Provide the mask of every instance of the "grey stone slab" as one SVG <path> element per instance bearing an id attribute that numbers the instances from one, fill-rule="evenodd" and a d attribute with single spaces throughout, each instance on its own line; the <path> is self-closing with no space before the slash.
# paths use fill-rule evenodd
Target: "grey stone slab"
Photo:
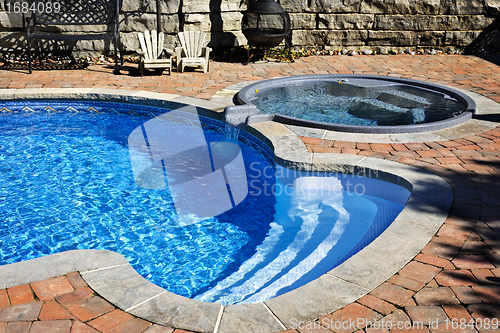
<path id="1" fill-rule="evenodd" d="M 1 310 L 0 315 L 0 322 L 5 322 L 28 321 L 33 321 L 37 320 L 39 314 L 42 306 L 43 302 L 30 302 L 28 303 L 7 307 Z"/>
<path id="2" fill-rule="evenodd" d="M 254 80 L 252 81 L 246 81 L 234 84 L 227 87 L 222 90 L 225 90 L 238 91 L 249 85 L 263 80 Z"/>
<path id="3" fill-rule="evenodd" d="M 0 266 L 0 289 L 29 283 L 63 275 L 77 271 L 86 271 L 108 267 L 128 264 L 128 261 L 121 255 L 115 252 L 103 250 L 72 250 L 22 262 Z"/>
<path id="4" fill-rule="evenodd" d="M 444 139 L 438 133 L 438 131 L 434 132 L 422 132 L 416 133 L 394 134 L 389 135 L 390 140 L 394 143 L 415 143 L 428 142 L 441 141 Z"/>
<path id="5" fill-rule="evenodd" d="M 295 327 L 297 322 L 309 320 L 318 318 L 334 311 L 354 301 L 367 293 L 367 289 L 340 279 L 325 274 L 319 278 L 299 288 L 264 302 L 287 328 Z"/>
<path id="6" fill-rule="evenodd" d="M 214 94 L 211 100 L 218 99 L 230 99 L 232 103 L 234 96 L 239 92 L 235 90 L 230 90 L 226 88 L 218 91 Z"/>
<path id="7" fill-rule="evenodd" d="M 9 100 L 14 99 L 15 93 L 16 93 L 18 89 L 0 89 L 0 100 Z"/>
<path id="8" fill-rule="evenodd" d="M 279 123 L 271 121 L 264 122 L 254 123 L 249 126 L 249 130 L 253 130 L 258 132 L 261 135 L 268 137 L 280 135 L 283 136 L 293 136 L 294 134 L 292 130 L 289 127 Z M 298 141 L 302 142 L 298 137 L 297 139 Z M 277 143 L 284 144 L 279 142 Z"/>
<path id="9" fill-rule="evenodd" d="M 487 97 L 470 91 L 455 87 L 453 88 L 469 96 L 475 101 L 477 109 L 476 110 L 476 114 L 500 114 L 499 104 Z"/>
<path id="10" fill-rule="evenodd" d="M 95 100 L 103 100 L 108 101 L 106 100 L 117 101 L 128 101 L 130 98 L 130 96 L 134 96 L 137 92 L 136 90 L 115 89 L 99 88 L 92 88 L 88 93 L 88 99 Z"/>
<path id="11" fill-rule="evenodd" d="M 107 269 L 87 272 L 81 272 L 82 277 L 93 290 L 121 309 L 126 310 L 162 293 L 166 292 L 166 290 L 148 281 L 137 273 L 130 265 L 126 265 Z"/>
<path id="12" fill-rule="evenodd" d="M 137 91 L 130 96 L 135 100 L 146 100 L 152 102 L 157 102 L 170 101 L 174 99 L 179 97 L 181 95 L 175 94 L 159 93 L 147 91 L 144 91 L 140 90 L 142 91 Z M 158 103 L 161 104 L 163 103 Z"/>
<path id="13" fill-rule="evenodd" d="M 437 187 L 435 188 L 430 188 L 429 191 L 417 192 L 414 191 L 411 195 L 403 211 L 399 217 L 399 221 L 412 222 L 432 231 L 440 227 L 448 215 L 453 201 L 453 196 L 450 188 L 448 191 L 446 188 Z"/>
<path id="14" fill-rule="evenodd" d="M 234 105 L 232 97 L 227 97 L 217 96 L 213 95 L 215 96 L 209 100 L 212 102 L 213 102 L 230 106 L 233 105 Z"/>
<path id="15" fill-rule="evenodd" d="M 275 159 L 277 163 L 285 167 L 298 170 L 298 169 L 307 170 L 309 169 L 311 162 L 311 158 L 304 143 L 295 135 L 275 135 L 268 137 L 274 149 Z"/>
<path id="16" fill-rule="evenodd" d="M 218 112 L 222 113 L 225 107 L 226 107 L 233 104 L 229 104 L 223 103 L 219 103 L 212 101 L 200 99 L 189 97 L 184 96 L 180 96 L 172 100 L 175 102 L 180 103 L 197 106 L 200 107 Z"/>
<path id="17" fill-rule="evenodd" d="M 270 333 L 284 330 L 285 328 L 281 326 L 277 319 L 268 311 L 262 303 L 255 304 L 251 304 L 229 305 L 225 306 L 221 322 L 217 333 L 232 333 L 236 332 L 240 333 L 252 333 L 256 332 L 263 333 Z"/>
<path id="18" fill-rule="evenodd" d="M 14 95 L 14 99 L 35 99 L 39 98 L 52 99 L 64 98 L 79 99 L 87 99 L 88 95 L 92 90 L 91 88 L 68 88 L 64 89 L 58 88 L 34 88 L 30 89 L 17 89 Z"/>
<path id="19" fill-rule="evenodd" d="M 325 135 L 326 130 L 322 129 L 309 128 L 300 126 L 288 125 L 284 125 L 292 131 L 298 136 L 305 137 L 322 139 Z"/>
<path id="20" fill-rule="evenodd" d="M 388 134 L 373 134 L 357 133 L 353 133 L 330 131 L 326 131 L 324 138 L 325 140 L 344 141 L 349 141 L 367 143 L 393 143 Z"/>
<path id="21" fill-rule="evenodd" d="M 163 325 L 197 332 L 213 332 L 216 324 L 221 305 L 214 303 L 203 302 L 190 299 L 168 292 L 127 311 L 130 313 L 141 318 Z"/>
<path id="22" fill-rule="evenodd" d="M 477 134 L 487 131 L 491 129 L 491 127 L 485 126 L 484 122 L 476 119 L 470 119 L 467 123 L 450 128 L 438 131 L 438 135 L 443 139 L 440 140 L 449 140 Z M 441 141 L 439 140 L 431 140 L 434 141 Z"/>
<path id="23" fill-rule="evenodd" d="M 364 156 L 344 154 L 328 153 L 312 153 L 312 170 L 316 171 L 329 172 L 334 172 L 345 173 L 350 174 L 354 172 L 355 166 L 359 163 L 365 158 Z"/>

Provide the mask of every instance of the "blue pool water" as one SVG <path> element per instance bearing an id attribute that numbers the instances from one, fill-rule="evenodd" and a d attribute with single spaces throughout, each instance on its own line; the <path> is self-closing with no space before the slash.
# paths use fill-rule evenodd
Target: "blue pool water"
<path id="1" fill-rule="evenodd" d="M 162 113 L 165 109 L 127 104 L 95 102 L 41 101 L 37 102 L 2 102 L 0 110 L 0 264 L 7 264 L 73 249 L 103 249 L 115 251 L 125 256 L 139 273 L 152 282 L 182 296 L 228 304 L 258 302 L 286 292 L 317 278 L 364 247 L 381 233 L 401 211 L 409 195 L 408 191 L 398 186 L 385 183 L 382 195 L 375 193 L 382 181 L 338 174 L 336 178 L 317 175 L 291 173 L 273 164 L 272 155 L 267 147 L 249 134 L 240 133 L 238 143 L 244 158 L 249 194 L 239 205 L 223 214 L 192 224 L 178 225 L 173 199 L 168 190 L 152 190 L 139 187 L 134 180 L 127 141 L 131 132 L 146 121 Z M 223 123 L 201 117 L 206 142 L 227 141 Z"/>

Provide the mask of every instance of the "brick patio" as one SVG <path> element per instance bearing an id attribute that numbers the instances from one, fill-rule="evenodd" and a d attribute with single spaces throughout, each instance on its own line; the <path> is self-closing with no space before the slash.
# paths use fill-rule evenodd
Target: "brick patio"
<path id="1" fill-rule="evenodd" d="M 447 180 L 453 188 L 454 203 L 445 223 L 427 246 L 405 267 L 369 294 L 340 310 L 319 319 L 317 323 L 286 332 L 481 332 L 500 332 L 491 328 L 466 326 L 453 330 L 450 321 L 500 319 L 500 127 L 483 133 L 454 140 L 436 142 L 392 144 L 345 142 L 302 137 L 303 141 L 310 152 L 328 152 L 362 155 L 391 160 L 428 170 Z M 377 74 L 424 80 L 456 87 L 476 92 L 500 103 L 500 75 L 499 58 L 487 60 L 472 56 L 401 56 L 323 56 L 303 58 L 293 63 L 260 63 L 243 66 L 238 63 L 211 63 L 211 73 L 191 72 L 159 76 L 152 75 L 141 78 L 131 66 L 126 66 L 121 76 L 112 76 L 112 66 L 92 66 L 82 71 L 38 71 L 31 75 L 18 71 L 0 71 L 0 88 L 64 88 L 95 87 L 145 90 L 210 99 L 220 89 L 239 82 L 292 75 L 317 74 Z M 162 327 L 132 316 L 116 308 L 91 290 L 76 271 L 66 276 L 15 287 L 0 291 L 0 332 L 186 332 L 178 329 Z M 359 317 L 374 322 L 423 321 L 427 326 L 412 329 L 386 328 L 375 329 L 365 325 L 336 329 L 328 324 L 359 320 Z"/>

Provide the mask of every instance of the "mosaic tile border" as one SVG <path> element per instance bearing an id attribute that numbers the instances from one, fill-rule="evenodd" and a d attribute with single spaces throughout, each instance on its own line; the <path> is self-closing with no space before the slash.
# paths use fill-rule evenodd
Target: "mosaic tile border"
<path id="1" fill-rule="evenodd" d="M 173 110 L 167 108 L 119 102 L 80 101 L 62 100 L 24 100 L 22 101 L 0 101 L 0 117 L 15 114 L 20 114 L 28 116 L 34 114 L 42 114 L 51 115 L 64 113 L 71 115 L 82 114 L 86 113 L 93 114 L 113 114 L 152 118 Z M 240 131 L 237 139 L 264 156 L 269 162 L 273 163 L 273 153 L 271 149 L 260 140 L 246 132 Z M 221 121 L 204 116 L 199 115 L 202 128 L 222 134 L 225 134 L 225 124 Z M 190 123 L 188 119 L 174 116 L 169 118 L 181 123 Z M 188 118 L 190 114 L 195 117 L 196 110 L 190 110 L 187 108 L 185 114 Z"/>

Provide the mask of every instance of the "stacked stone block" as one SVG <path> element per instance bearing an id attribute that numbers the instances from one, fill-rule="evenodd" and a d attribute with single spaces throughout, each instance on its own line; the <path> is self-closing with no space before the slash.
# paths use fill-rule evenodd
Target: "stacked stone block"
<path id="1" fill-rule="evenodd" d="M 397 48 L 492 47 L 497 49 L 500 41 L 497 36 L 500 18 L 500 0 L 280 0 L 281 5 L 290 15 L 292 27 L 291 45 L 295 48 L 360 49 Z M 166 46 L 173 49 L 177 44 L 176 32 L 192 30 L 204 31 L 208 33 L 209 47 L 218 48 L 246 45 L 247 41 L 241 31 L 241 21 L 248 4 L 247 0 L 160 0 L 162 28 L 166 34 Z M 121 11 L 121 38 L 125 51 L 130 53 L 140 49 L 136 32 L 157 29 L 156 0 L 123 0 Z M 6 4 L 17 0 L 5 0 L 0 5 L 0 51 L 24 50 L 23 18 L 21 14 L 6 13 Z M 78 41 L 68 47 L 76 51 L 102 53 L 108 51 L 111 45 L 102 41 Z M 77 27 L 67 26 L 60 29 L 71 31 L 89 29 L 99 30 L 107 27 Z"/>

